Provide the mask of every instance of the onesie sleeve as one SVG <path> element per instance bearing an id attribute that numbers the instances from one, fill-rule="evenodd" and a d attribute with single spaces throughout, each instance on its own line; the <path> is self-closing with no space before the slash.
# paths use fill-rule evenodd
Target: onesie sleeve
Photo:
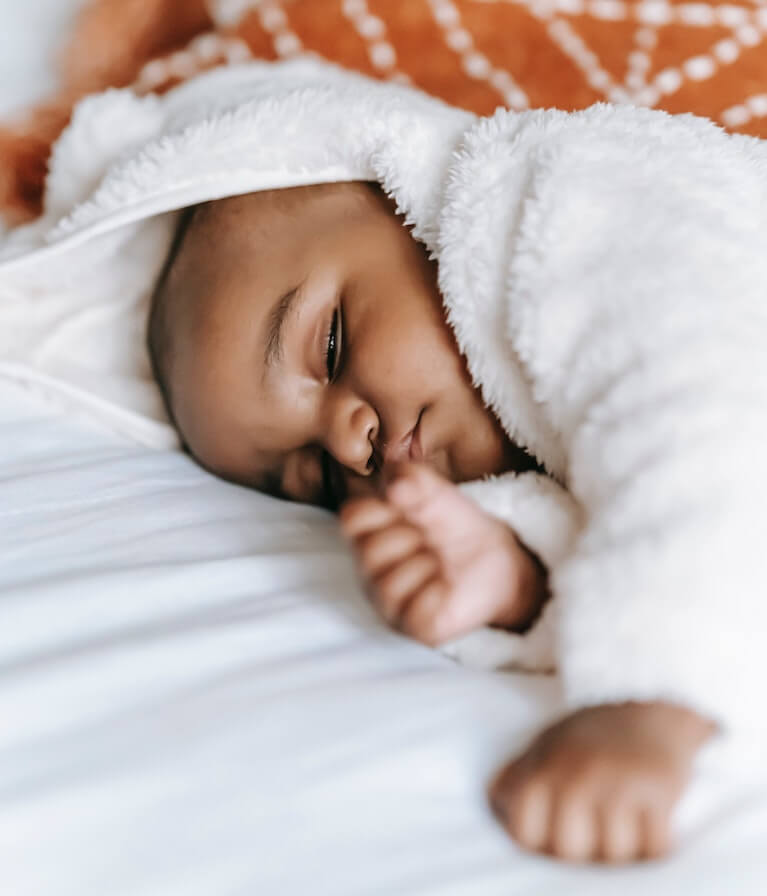
<path id="1" fill-rule="evenodd" d="M 767 505 L 767 262 L 767 226 L 755 179 L 738 180 L 745 160 L 678 150 L 671 139 L 654 147 L 649 139 L 636 145 L 621 143 L 602 152 L 565 158 L 540 187 L 527 230 L 517 244 L 509 283 L 515 307 L 509 317 L 509 337 L 522 361 L 538 402 L 561 434 L 566 456 L 566 483 L 584 517 L 569 550 L 551 563 L 551 585 L 557 604 L 557 656 L 568 709 L 609 702 L 664 700 L 691 708 L 718 724 L 722 732 L 765 732 L 763 702 L 767 590 L 764 512 Z"/>

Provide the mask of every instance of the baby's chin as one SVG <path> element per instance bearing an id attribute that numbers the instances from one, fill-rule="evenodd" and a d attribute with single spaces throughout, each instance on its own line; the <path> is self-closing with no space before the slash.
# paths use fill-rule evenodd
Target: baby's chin
<path id="1" fill-rule="evenodd" d="M 456 484 L 474 481 L 492 475 L 499 475 L 513 468 L 507 453 L 502 444 L 492 445 L 485 444 L 475 445 L 465 443 L 446 447 L 434 454 L 434 467 L 443 477 Z"/>
<path id="2" fill-rule="evenodd" d="M 444 478 L 453 483 L 457 483 L 466 479 L 456 469 L 450 454 L 448 447 L 439 449 L 423 461 Z"/>

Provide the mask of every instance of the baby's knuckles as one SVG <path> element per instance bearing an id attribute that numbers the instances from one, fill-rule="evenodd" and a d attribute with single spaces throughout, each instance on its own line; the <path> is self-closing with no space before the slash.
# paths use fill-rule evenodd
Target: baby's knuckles
<path id="1" fill-rule="evenodd" d="M 385 524 L 392 515 L 391 509 L 385 501 L 372 497 L 365 497 L 350 500 L 344 503 L 339 510 L 338 517 L 343 532 L 347 538 L 353 539 L 367 531 L 373 531 Z"/>
<path id="2" fill-rule="evenodd" d="M 437 647 L 454 636 L 454 628 L 449 612 L 449 592 L 442 582 L 433 580 L 412 597 L 401 618 L 398 626 L 403 633 L 431 647 Z"/>
<path id="3" fill-rule="evenodd" d="M 579 862 L 600 860 L 615 863 L 634 861 L 651 854 L 650 846 L 645 839 L 645 830 L 649 823 L 659 829 L 667 815 L 666 800 L 637 800 L 638 793 L 625 784 L 633 772 L 625 767 L 593 765 L 589 763 L 581 766 L 573 777 L 566 768 L 553 764 L 538 770 L 495 797 L 496 804 L 506 805 L 507 829 L 519 844 L 528 850 L 548 853 L 566 861 Z M 656 838 L 654 850 L 664 850 L 668 844 Z"/>
<path id="4" fill-rule="evenodd" d="M 588 861 L 594 856 L 598 847 L 598 838 L 599 834 L 597 818 L 588 801 L 581 799 L 563 799 L 555 812 L 552 823 L 551 842 L 550 852 L 567 861 L 578 862 Z M 549 839 L 544 835 L 544 849 Z"/>
<path id="5" fill-rule="evenodd" d="M 420 551 L 393 565 L 380 575 L 373 578 L 373 599 L 389 623 L 398 627 L 404 604 L 415 596 L 423 586 L 438 570 L 438 560 L 431 551 Z"/>
<path id="6" fill-rule="evenodd" d="M 520 759 L 506 767 L 491 788 L 491 797 L 512 836 L 527 849 L 546 852 L 570 861 L 599 860 L 618 863 L 660 856 L 669 848 L 669 819 L 672 808 L 681 791 L 693 753 L 712 729 L 712 725 L 687 711 L 662 704 L 631 704 L 619 706 L 605 706 L 579 711 L 543 733 Z"/>
<path id="7" fill-rule="evenodd" d="M 386 571 L 404 558 L 410 556 L 423 545 L 423 534 L 415 527 L 406 523 L 397 523 L 362 536 L 355 542 L 355 548 L 364 571 L 369 577 L 374 577 Z"/>

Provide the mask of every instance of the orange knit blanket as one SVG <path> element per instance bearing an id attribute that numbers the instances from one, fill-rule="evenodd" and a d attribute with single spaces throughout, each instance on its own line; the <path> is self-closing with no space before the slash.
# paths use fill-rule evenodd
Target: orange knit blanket
<path id="1" fill-rule="evenodd" d="M 488 113 L 501 103 L 516 109 L 543 106 L 577 109 L 600 100 L 632 103 L 708 116 L 730 130 L 767 137 L 767 0 L 736 0 L 726 3 L 679 0 L 206 0 L 91 0 L 63 42 L 59 91 L 12 126 L 0 127 L 0 212 L 9 224 L 27 220 L 39 214 L 47 160 L 51 145 L 68 120 L 73 105 L 80 96 L 110 86 L 134 85 L 139 92 L 163 91 L 203 69 L 256 57 L 270 59 L 311 52 L 376 77 L 402 80 L 478 113 Z"/>

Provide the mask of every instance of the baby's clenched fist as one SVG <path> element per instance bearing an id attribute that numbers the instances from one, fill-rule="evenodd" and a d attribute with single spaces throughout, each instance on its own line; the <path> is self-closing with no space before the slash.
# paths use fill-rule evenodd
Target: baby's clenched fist
<path id="1" fill-rule="evenodd" d="M 619 863 L 659 857 L 670 848 L 670 814 L 689 776 L 692 760 L 699 747 L 714 731 L 714 725 L 690 710 L 662 702 L 599 705 L 579 710 L 544 731 L 522 756 L 505 767 L 491 786 L 491 801 L 508 831 L 523 847 L 572 861 L 599 861 Z"/>
<path id="2" fill-rule="evenodd" d="M 429 467 L 408 463 L 397 469 L 397 476 L 381 498 L 369 497 L 348 501 L 340 511 L 341 526 L 353 545 L 375 606 L 389 624 L 421 642 L 435 646 L 488 624 L 521 630 L 535 618 L 546 596 L 545 572 L 536 558 L 522 546 L 508 525 L 484 512 L 477 504 Z"/>

